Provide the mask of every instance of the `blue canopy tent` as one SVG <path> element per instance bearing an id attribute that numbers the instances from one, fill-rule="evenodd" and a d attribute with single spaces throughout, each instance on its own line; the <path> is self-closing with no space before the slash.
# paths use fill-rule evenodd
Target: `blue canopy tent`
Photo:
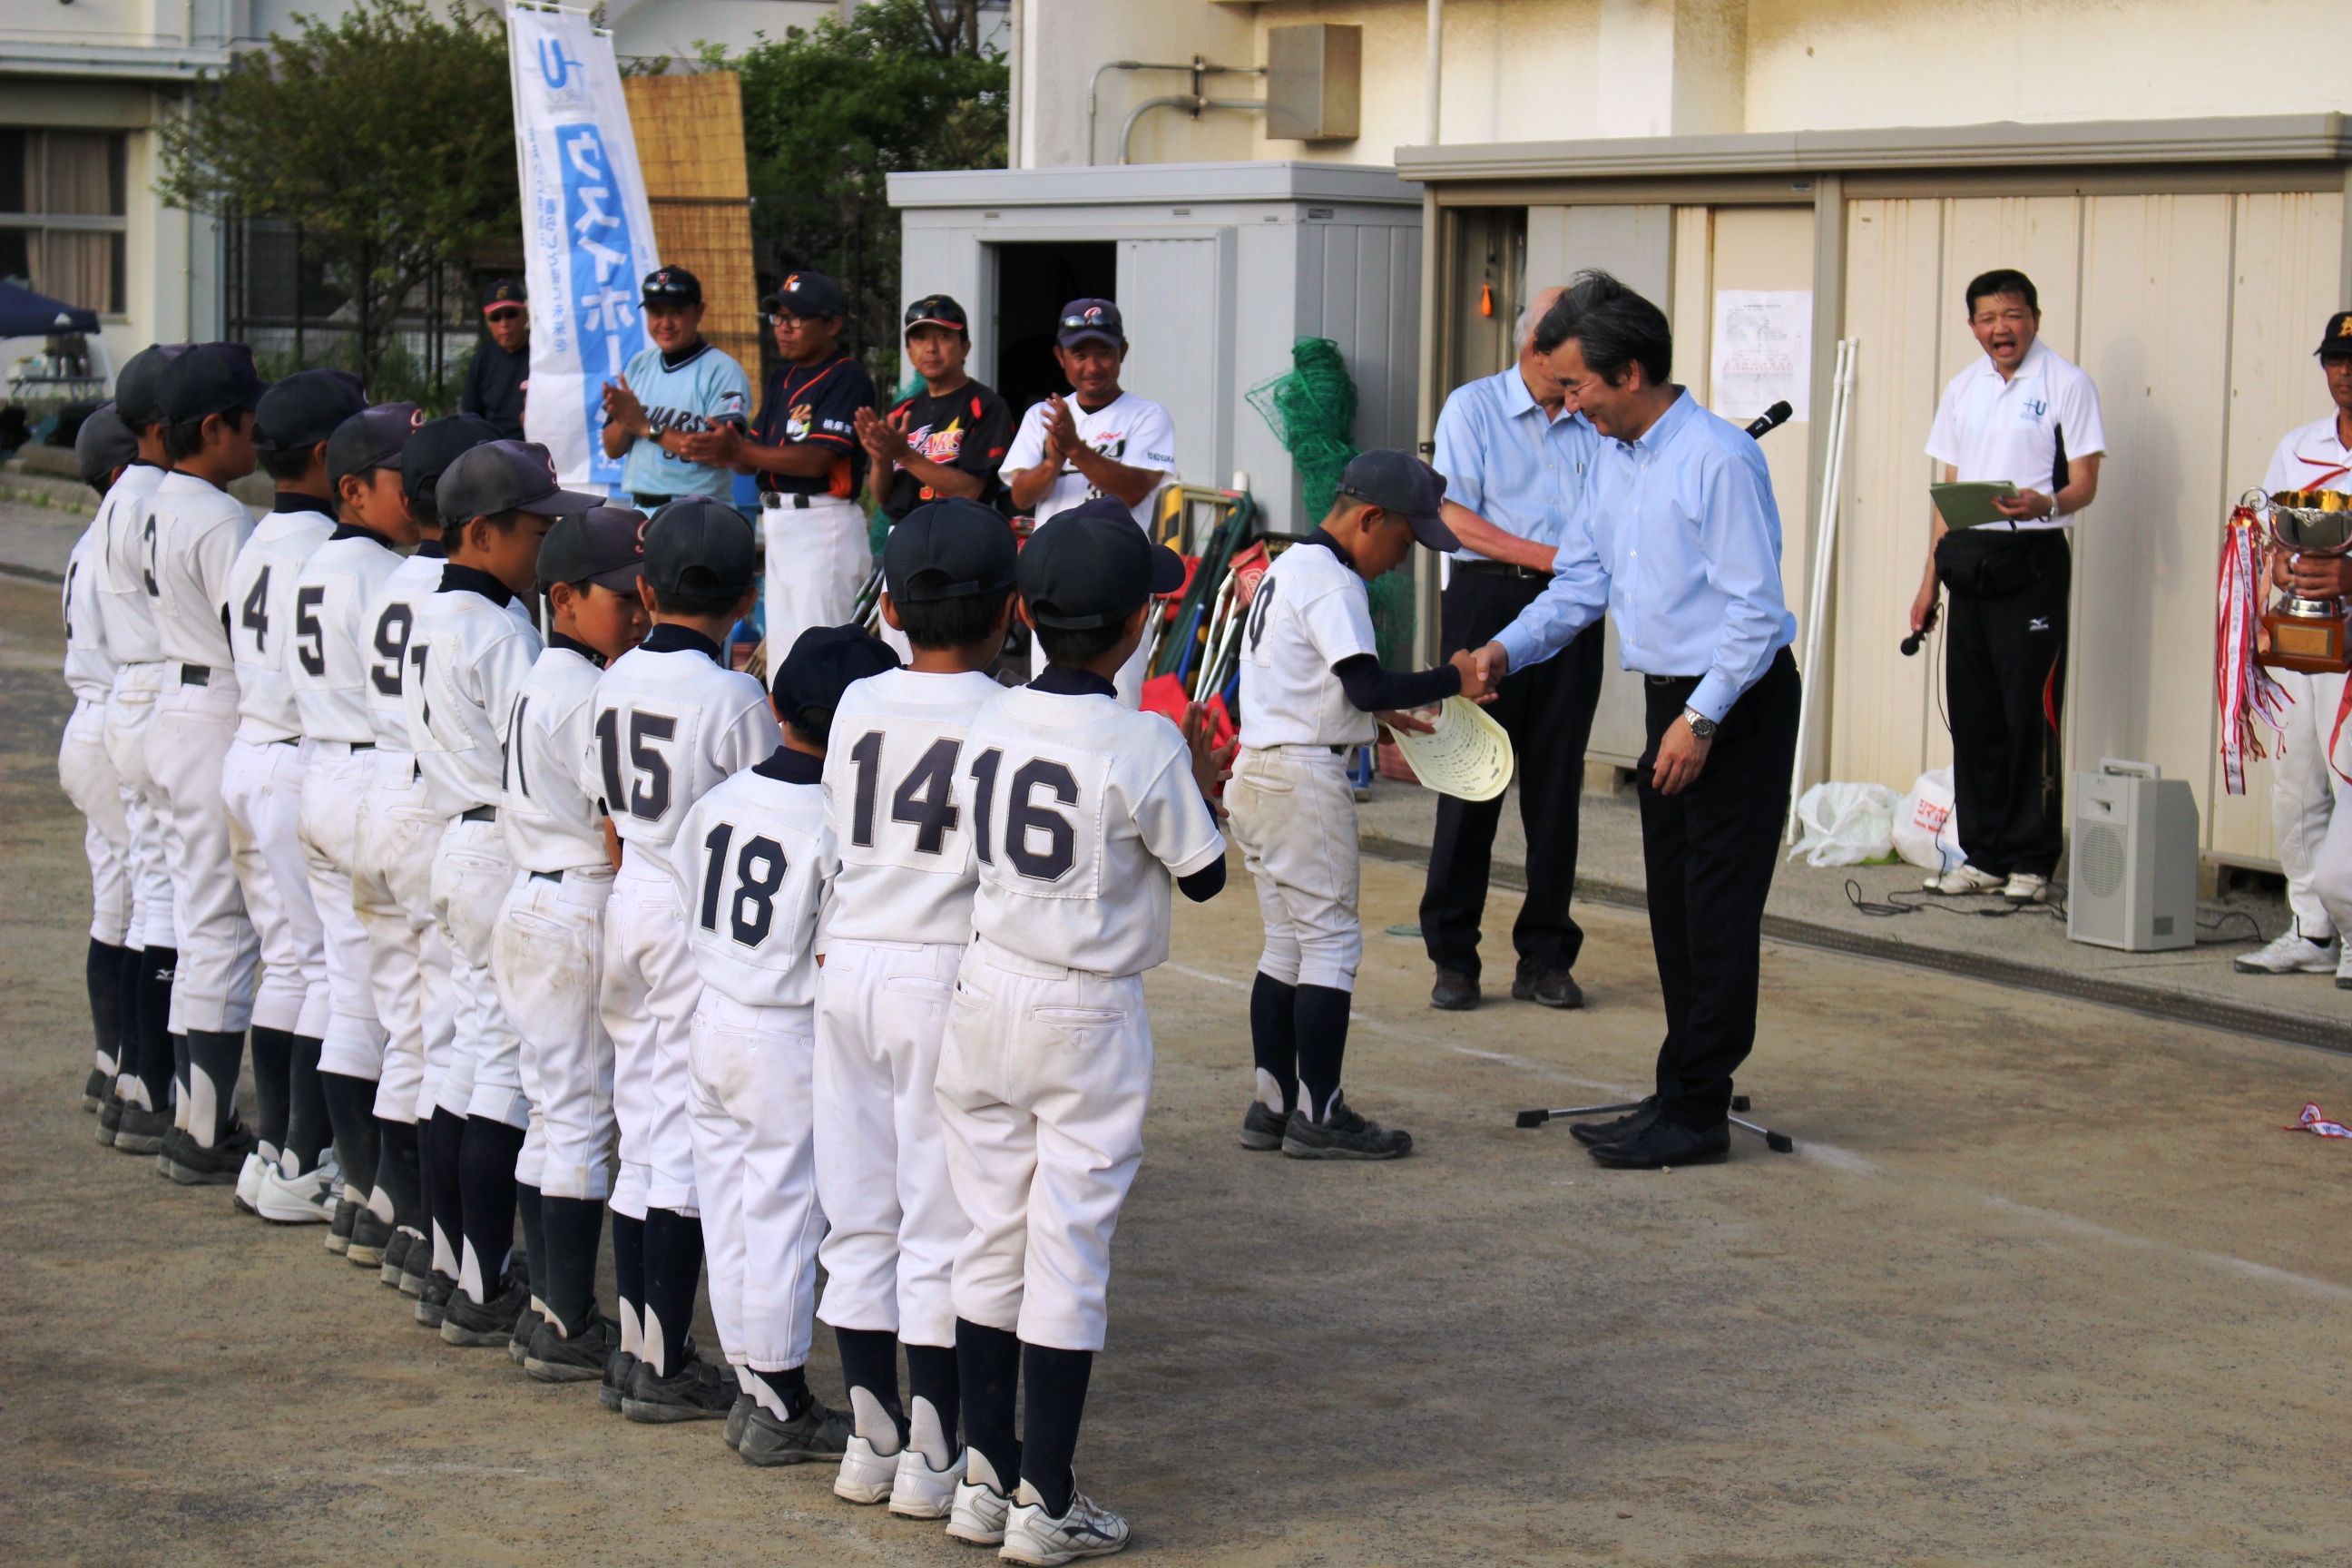
<path id="1" fill-rule="evenodd" d="M 94 334 L 99 331 L 98 312 L 85 308 L 74 307 L 12 283 L 0 280 L 0 338 L 40 336 L 67 331 Z"/>

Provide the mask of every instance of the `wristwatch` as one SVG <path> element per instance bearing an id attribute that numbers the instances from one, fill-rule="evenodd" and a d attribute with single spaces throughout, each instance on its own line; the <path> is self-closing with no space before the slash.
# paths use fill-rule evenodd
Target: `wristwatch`
<path id="1" fill-rule="evenodd" d="M 1717 731 L 1718 722 L 1706 717 L 1694 708 L 1686 706 L 1683 713 L 1683 717 L 1696 738 L 1702 741 L 1711 740 Z"/>

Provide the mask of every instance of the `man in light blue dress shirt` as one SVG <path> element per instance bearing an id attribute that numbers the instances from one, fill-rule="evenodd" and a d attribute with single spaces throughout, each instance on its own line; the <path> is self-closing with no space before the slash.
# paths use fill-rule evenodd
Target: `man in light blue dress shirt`
<path id="1" fill-rule="evenodd" d="M 1602 1163 L 1645 1168 L 1717 1157 L 1727 1152 L 1732 1076 L 1754 1045 L 1761 918 L 1778 854 L 1793 760 L 1800 694 L 1780 568 L 1781 532 L 1766 464 L 1752 437 L 1699 405 L 1671 380 L 1672 334 L 1658 308 L 1605 274 L 1585 273 L 1538 326 L 1534 343 L 1602 437 L 1588 477 L 1584 503 L 1562 536 L 1551 585 L 1476 657 L 1486 679 L 1549 659 L 1607 613 L 1617 625 L 1624 667 L 1645 675 L 1647 748 L 1635 774 L 1642 812 L 1649 912 L 1667 1021 L 1654 1094 L 1631 1116 L 1571 1130 Z"/>
<path id="2" fill-rule="evenodd" d="M 1433 466 L 1448 481 L 1443 516 L 1465 548 L 1452 558 L 1443 605 L 1441 654 L 1483 647 L 1532 603 L 1551 580 L 1555 549 L 1579 505 L 1586 469 L 1601 440 L 1532 346 L 1533 330 L 1564 290 L 1551 287 L 1532 298 L 1517 331 L 1517 363 L 1497 374 L 1461 385 L 1449 396 L 1436 424 Z M 1553 1007 L 1579 1007 L 1583 996 L 1571 973 L 1583 938 L 1569 910 L 1576 872 L 1584 757 L 1602 679 L 1604 629 L 1597 620 L 1556 658 L 1507 678 L 1490 711 L 1512 736 L 1516 756 L 1515 781 L 1527 844 L 1526 892 L 1512 933 L 1517 958 L 1511 994 Z M 1453 1011 L 1475 1007 L 1480 1000 L 1478 944 L 1502 798 L 1475 803 L 1441 795 L 1419 922 L 1436 973 L 1432 1005 Z"/>

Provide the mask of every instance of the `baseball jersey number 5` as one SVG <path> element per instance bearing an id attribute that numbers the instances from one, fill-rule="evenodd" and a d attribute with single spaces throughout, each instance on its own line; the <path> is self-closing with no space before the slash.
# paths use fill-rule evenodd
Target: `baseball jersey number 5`
<path id="1" fill-rule="evenodd" d="M 625 786 L 621 770 L 618 710 L 607 709 L 602 711 L 594 723 L 608 801 L 617 804 L 625 801 L 630 814 L 643 821 L 655 821 L 665 816 L 671 804 L 671 768 L 666 756 L 647 742 L 672 740 L 677 732 L 677 721 L 673 717 L 633 710 L 629 722 L 628 753 L 633 772 L 642 775 L 642 781 L 633 779 Z"/>
<path id="2" fill-rule="evenodd" d="M 787 861 L 781 845 L 768 836 L 750 837 L 742 846 L 735 863 L 736 889 L 728 911 L 732 940 L 746 947 L 756 948 L 765 942 L 772 926 L 775 900 L 786 874 Z M 708 856 L 700 910 L 700 923 L 707 931 L 718 930 L 719 907 L 723 892 L 728 850 L 736 827 L 731 823 L 717 823 L 703 841 Z"/>
<path id="3" fill-rule="evenodd" d="M 317 614 L 327 592 L 323 585 L 308 585 L 297 588 L 296 652 L 302 669 L 312 678 L 321 677 L 327 672 L 322 625 Z"/>

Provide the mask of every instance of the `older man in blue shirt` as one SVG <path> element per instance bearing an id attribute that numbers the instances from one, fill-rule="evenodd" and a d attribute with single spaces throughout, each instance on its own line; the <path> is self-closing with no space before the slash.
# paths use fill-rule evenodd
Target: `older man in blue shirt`
<path id="1" fill-rule="evenodd" d="M 1633 1115 L 1571 1130 L 1604 1164 L 1648 1168 L 1725 1154 L 1734 1074 L 1754 1045 L 1761 920 L 1787 808 L 1801 694 L 1780 570 L 1780 530 L 1768 470 L 1755 441 L 1671 384 L 1672 335 L 1659 309 L 1606 274 L 1586 273 L 1538 327 L 1534 343 L 1601 436 L 1581 509 L 1562 538 L 1550 586 L 1477 656 L 1483 676 L 1539 665 L 1607 614 L 1616 620 L 1624 666 L 1645 675 L 1647 749 L 1637 772 L 1653 942 L 1668 1021 L 1653 1093 Z"/>
<path id="2" fill-rule="evenodd" d="M 1556 547 L 1579 508 L 1585 472 L 1600 440 L 1530 342 L 1535 329 L 1563 291 L 1551 287 L 1531 300 L 1517 331 L 1517 363 L 1496 375 L 1466 384 L 1450 395 L 1437 421 L 1433 465 L 1448 482 L 1443 514 L 1465 548 L 1452 558 L 1443 605 L 1443 654 L 1482 647 L 1532 603 L 1551 579 Z M 1517 787 L 1527 847 L 1526 891 L 1512 933 L 1517 959 L 1511 994 L 1554 1007 L 1579 1007 L 1583 996 L 1571 973 L 1583 938 L 1569 910 L 1576 873 L 1583 762 L 1602 679 L 1604 630 L 1596 620 L 1557 658 L 1506 678 L 1492 710 L 1515 742 Z M 1502 799 L 1474 803 L 1441 795 L 1420 919 L 1425 947 L 1436 969 L 1432 1005 L 1454 1011 L 1475 1007 L 1480 1000 L 1478 942 Z"/>

